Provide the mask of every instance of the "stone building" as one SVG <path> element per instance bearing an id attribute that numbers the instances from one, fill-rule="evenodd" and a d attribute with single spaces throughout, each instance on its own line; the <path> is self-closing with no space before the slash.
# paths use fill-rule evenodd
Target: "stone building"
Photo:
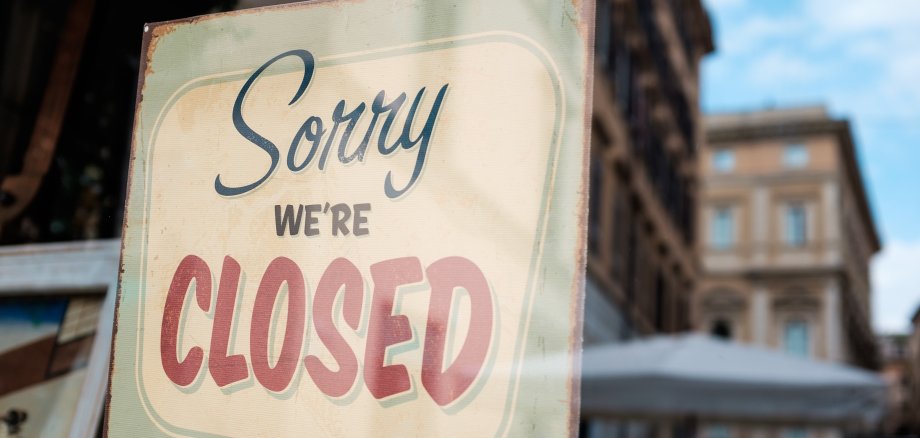
<path id="1" fill-rule="evenodd" d="M 879 368 L 879 355 L 870 322 L 871 293 L 869 263 L 881 245 L 863 183 L 854 142 L 848 121 L 830 117 L 823 107 L 805 107 L 708 116 L 706 121 L 708 145 L 701 154 L 702 196 L 699 220 L 705 276 L 698 284 L 695 305 L 697 329 L 735 340 L 776 348 L 801 357 L 846 363 L 873 370 Z"/>
<path id="2" fill-rule="evenodd" d="M 699 0 L 598 0 L 597 5 L 594 100 L 590 173 L 588 252 L 584 326 L 584 346 L 616 342 L 651 334 L 682 332 L 691 329 L 691 294 L 696 286 L 700 269 L 695 220 L 699 182 L 697 163 L 704 137 L 700 104 L 700 60 L 714 49 L 709 18 Z M 668 433 L 679 436 L 691 429 L 684 423 L 604 421 L 585 419 L 581 436 L 655 436 Z"/>
<path id="3" fill-rule="evenodd" d="M 702 116 L 699 106 L 699 64 L 702 57 L 714 50 L 708 15 L 698 0 L 601 0 L 597 4 L 594 105 L 591 165 L 585 327 L 585 344 L 612 342 L 640 335 L 683 331 L 690 328 L 690 293 L 696 285 L 699 268 L 695 234 L 695 215 L 698 181 L 696 162 L 703 139 Z"/>

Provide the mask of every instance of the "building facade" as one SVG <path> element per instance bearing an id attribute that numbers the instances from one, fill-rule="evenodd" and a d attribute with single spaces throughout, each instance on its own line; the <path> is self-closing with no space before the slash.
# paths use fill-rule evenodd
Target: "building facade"
<path id="1" fill-rule="evenodd" d="M 697 158 L 703 138 L 702 118 L 699 106 L 699 64 L 702 57 L 713 50 L 712 35 L 707 14 L 698 0 L 601 0 L 597 4 L 594 105 L 591 164 L 585 328 L 585 344 L 612 342 L 640 335 L 683 331 L 690 328 L 690 293 L 695 287 L 698 271 L 694 218 L 698 187 Z"/>
<path id="2" fill-rule="evenodd" d="M 699 0 L 598 0 L 597 5 L 592 139 L 590 173 L 588 253 L 584 325 L 584 346 L 616 342 L 645 335 L 682 332 L 691 328 L 691 294 L 698 280 L 699 268 L 695 219 L 699 182 L 697 162 L 704 136 L 699 100 L 700 60 L 714 49 L 709 18 Z M 693 429 L 686 422 L 636 422 L 587 419 L 582 424 L 584 436 L 655 436 L 659 433 L 682 437 Z"/>
<path id="3" fill-rule="evenodd" d="M 870 322 L 871 291 L 869 261 L 880 249 L 880 242 L 866 194 L 848 121 L 831 118 L 823 107 L 798 108 L 718 115 L 706 118 L 708 144 L 701 154 L 702 196 L 699 220 L 705 275 L 698 285 L 695 301 L 697 329 L 733 340 L 776 348 L 801 357 L 846 363 L 873 370 L 879 368 L 879 355 Z"/>

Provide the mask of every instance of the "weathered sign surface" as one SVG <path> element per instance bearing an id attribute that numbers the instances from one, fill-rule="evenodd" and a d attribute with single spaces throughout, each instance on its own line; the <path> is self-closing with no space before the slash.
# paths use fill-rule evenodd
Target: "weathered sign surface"
<path id="1" fill-rule="evenodd" d="M 558 0 L 457 1 L 363 0 L 304 3 L 146 25 L 127 206 L 107 424 L 110 436 L 555 436 L 576 433 L 585 222 L 585 197 L 593 2 Z"/>

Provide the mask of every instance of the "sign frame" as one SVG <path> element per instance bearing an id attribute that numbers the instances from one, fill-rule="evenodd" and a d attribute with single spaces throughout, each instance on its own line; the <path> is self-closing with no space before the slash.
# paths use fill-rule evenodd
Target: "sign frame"
<path id="1" fill-rule="evenodd" d="M 460 32 L 452 36 L 426 39 L 424 45 L 443 44 L 454 46 L 462 39 L 493 38 L 529 47 L 530 53 L 547 58 L 550 69 L 555 69 L 560 78 L 558 102 L 561 109 L 578 115 L 561 115 L 557 155 L 549 161 L 554 167 L 547 170 L 547 192 L 543 200 L 548 230 L 541 232 L 565 237 L 542 237 L 534 250 L 549 254 L 567 254 L 571 261 L 565 263 L 566 267 L 547 278 L 547 267 L 538 262 L 534 269 L 543 268 L 542 282 L 551 281 L 557 289 L 567 290 L 568 319 L 565 338 L 560 340 L 571 354 L 563 358 L 571 372 L 566 384 L 569 397 L 566 431 L 571 435 L 577 434 L 581 336 L 584 293 L 585 235 L 587 212 L 587 165 L 590 154 L 590 140 L 593 61 L 593 1 L 546 0 L 540 7 L 549 8 L 563 21 L 570 20 L 578 25 L 568 28 L 567 39 L 557 44 L 563 46 L 577 42 L 581 44 L 572 57 L 579 61 L 579 66 L 565 65 L 560 74 L 559 61 L 545 48 L 548 40 L 536 41 L 518 32 L 490 29 L 490 25 L 478 26 L 483 32 Z M 132 144 L 128 202 L 126 206 L 123 254 L 115 332 L 124 327 L 122 304 L 138 302 L 143 306 L 143 286 L 138 289 L 135 282 L 141 280 L 139 270 L 147 265 L 139 252 L 146 221 L 142 206 L 149 196 L 150 174 L 145 167 L 150 159 L 141 154 L 155 142 L 156 130 L 173 99 L 178 99 L 186 88 L 193 89 L 197 82 L 208 84 L 224 80 L 223 73 L 191 74 L 191 78 L 167 77 L 164 81 L 174 84 L 171 88 L 158 84 L 153 97 L 167 103 L 154 105 L 158 110 L 155 116 L 143 108 L 150 102 L 148 76 L 154 74 L 154 54 L 167 36 L 176 40 L 195 41 L 191 27 L 205 27 L 221 18 L 244 20 L 247 15 L 295 8 L 336 4 L 346 8 L 353 3 L 316 1 L 299 4 L 269 7 L 145 25 L 136 108 L 135 132 Z M 110 382 L 110 398 L 117 399 L 115 381 L 119 350 L 125 350 L 117 338 L 113 344 L 113 376 Z M 166 63 L 168 68 L 183 69 L 193 56 Z M 244 78 L 258 65 L 248 65 L 242 69 L 224 68 Z M 409 42 L 382 47 L 416 48 L 420 45 Z M 533 349 L 533 339 L 521 339 L 523 349 Z M 380 50 L 361 51 L 364 56 L 379 56 Z M 521 429 L 522 424 L 508 424 L 505 431 Z M 129 327 L 129 332 L 137 332 L 140 328 L 135 320 Z M 146 126 L 154 126 L 152 137 L 145 134 Z M 111 416 L 105 423 L 107 433 L 114 420 Z M 192 431 L 178 429 L 168 433 L 186 434 Z M 558 182 L 557 175 L 564 175 L 565 185 Z M 565 217 L 558 211 L 571 211 L 573 215 Z M 579 126 L 573 125 L 573 119 L 580 119 Z M 558 154 L 564 145 L 567 153 Z M 336 54 L 325 59 L 344 56 Z M 343 49 L 338 53 L 351 53 Z M 110 404 L 106 411 L 112 413 Z"/>

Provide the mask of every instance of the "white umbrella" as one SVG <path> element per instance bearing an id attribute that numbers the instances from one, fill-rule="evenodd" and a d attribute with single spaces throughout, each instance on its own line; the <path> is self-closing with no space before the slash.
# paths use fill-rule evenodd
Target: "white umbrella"
<path id="1" fill-rule="evenodd" d="M 816 424 L 845 424 L 866 426 L 876 423 L 882 415 L 885 402 L 885 384 L 877 375 L 843 365 L 811 361 L 760 348 L 732 343 L 696 334 L 670 337 L 662 336 L 618 344 L 613 344 L 586 348 L 583 357 L 582 386 L 582 412 L 586 415 L 617 416 L 686 416 L 704 419 L 735 419 L 742 421 L 789 422 Z"/>

